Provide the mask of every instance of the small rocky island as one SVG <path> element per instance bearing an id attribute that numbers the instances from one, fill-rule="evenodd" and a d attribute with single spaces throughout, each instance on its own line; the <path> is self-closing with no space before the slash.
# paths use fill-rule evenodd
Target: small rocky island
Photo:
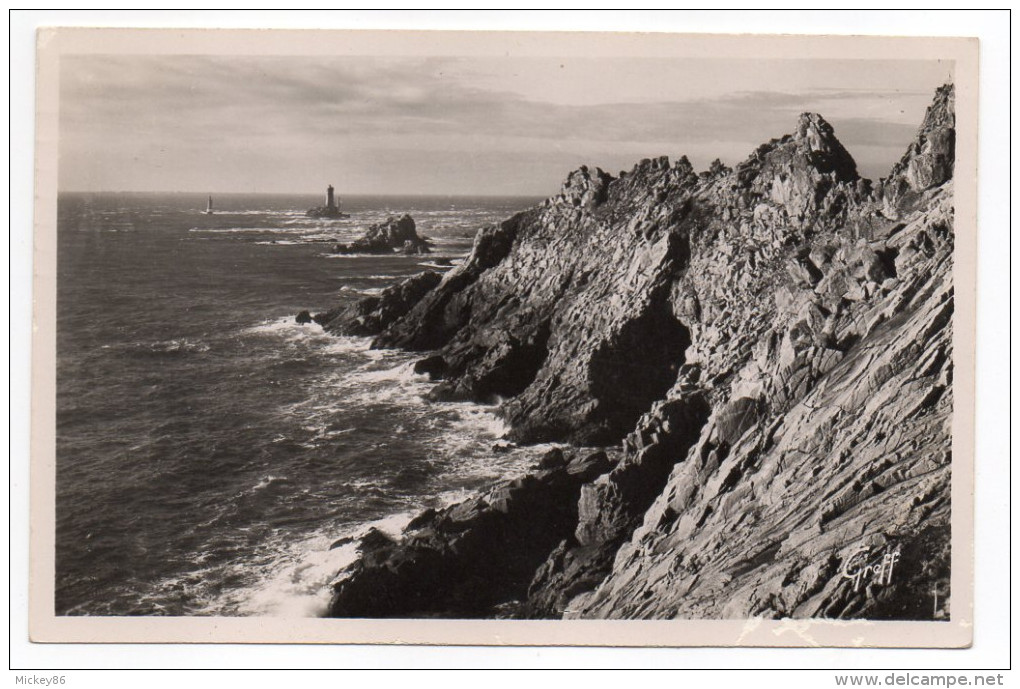
<path id="1" fill-rule="evenodd" d="M 369 227 L 364 236 L 350 243 L 333 245 L 333 253 L 340 254 L 390 254 L 397 251 L 409 255 L 430 253 L 429 240 L 418 235 L 415 222 L 409 214 L 400 217 L 392 216 Z"/>

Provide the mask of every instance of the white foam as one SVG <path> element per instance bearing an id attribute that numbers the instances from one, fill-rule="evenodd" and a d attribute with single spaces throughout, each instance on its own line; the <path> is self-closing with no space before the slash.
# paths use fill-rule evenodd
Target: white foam
<path id="1" fill-rule="evenodd" d="M 210 345 L 203 342 L 198 342 L 184 338 L 156 342 L 149 345 L 149 349 L 155 352 L 175 353 L 178 352 L 206 352 L 210 350 Z"/>
<path id="2" fill-rule="evenodd" d="M 392 368 L 372 370 L 365 370 L 356 372 L 350 376 L 353 381 L 367 383 L 392 382 L 409 384 L 418 383 L 428 383 L 428 375 L 414 373 L 414 362 L 407 362 Z M 367 351 L 396 355 L 401 354 L 386 350 L 369 350 Z"/>
<path id="3" fill-rule="evenodd" d="M 504 438 L 511 430 L 509 425 L 495 413 L 499 405 L 487 406 L 459 403 L 451 403 L 443 406 L 453 407 L 457 412 L 457 418 L 451 422 L 451 427 L 457 432 L 472 437 L 488 438 L 493 440 Z"/>
<path id="4" fill-rule="evenodd" d="M 275 483 L 290 481 L 287 477 L 281 476 L 268 475 L 261 480 L 251 489 L 254 491 L 258 491 L 266 488 Z"/>
<path id="5" fill-rule="evenodd" d="M 239 593 L 235 604 L 240 614 L 290 618 L 321 616 L 325 614 L 331 595 L 330 584 L 337 580 L 337 575 L 357 559 L 360 540 L 373 527 L 397 539 L 417 512 L 406 511 L 392 514 L 373 521 L 348 527 L 334 532 L 322 531 L 292 546 L 265 569 L 263 578 L 251 588 Z M 350 539 L 347 543 L 331 548 L 336 541 Z"/>
<path id="6" fill-rule="evenodd" d="M 258 227 L 242 227 L 220 228 L 204 228 L 194 227 L 189 229 L 189 232 L 195 232 L 216 234 L 231 233 L 261 233 L 266 234 L 283 232 L 282 228 Z"/>
<path id="7" fill-rule="evenodd" d="M 262 216 L 297 217 L 304 217 L 306 212 L 295 210 L 284 211 L 278 210 L 215 210 L 214 215 L 221 216 L 231 216 L 235 215 L 248 216 Z M 206 215 L 206 209 L 194 209 L 201 214 Z"/>
<path id="8" fill-rule="evenodd" d="M 378 359 L 385 355 L 384 350 L 371 350 L 371 339 L 362 337 L 346 336 L 335 336 L 323 333 L 329 340 L 325 343 L 324 352 L 331 354 L 348 354 L 357 353 L 369 359 Z"/>
<path id="9" fill-rule="evenodd" d="M 246 334 L 278 336 L 290 341 L 311 339 L 312 340 L 328 340 L 330 336 L 320 328 L 312 324 L 298 324 L 295 316 L 285 316 L 263 322 L 257 325 L 249 327 L 242 332 Z"/>

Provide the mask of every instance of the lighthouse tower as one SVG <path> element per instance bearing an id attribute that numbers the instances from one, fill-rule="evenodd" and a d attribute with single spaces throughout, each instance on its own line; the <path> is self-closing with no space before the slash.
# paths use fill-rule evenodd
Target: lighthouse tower
<path id="1" fill-rule="evenodd" d="M 306 213 L 306 217 L 321 218 L 345 218 L 349 216 L 341 212 L 339 200 L 334 196 L 334 187 L 330 184 L 327 188 L 325 205 L 309 209 Z"/>

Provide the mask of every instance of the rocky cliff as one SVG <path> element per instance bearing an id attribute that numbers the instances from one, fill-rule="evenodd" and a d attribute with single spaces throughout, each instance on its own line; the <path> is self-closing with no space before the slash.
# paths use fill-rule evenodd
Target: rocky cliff
<path id="1" fill-rule="evenodd" d="M 685 618 L 806 617 L 941 619 L 949 616 L 950 423 L 952 414 L 953 88 L 939 88 L 914 141 L 886 179 L 874 183 L 859 177 L 853 158 L 821 115 L 803 114 L 791 135 L 765 143 L 732 170 L 717 162 L 700 174 L 686 160 L 648 159 L 616 177 L 584 167 L 570 174 L 557 197 L 479 233 L 469 260 L 441 278 L 419 276 L 378 299 L 322 320 L 335 333 L 376 334 L 375 346 L 428 351 L 417 368 L 439 382 L 431 394 L 438 399 L 501 400 L 516 443 L 551 441 L 594 449 L 543 459 L 529 477 L 454 508 L 416 518 L 400 542 L 365 544 L 363 557 L 339 576 L 330 613 L 335 615 Z"/>

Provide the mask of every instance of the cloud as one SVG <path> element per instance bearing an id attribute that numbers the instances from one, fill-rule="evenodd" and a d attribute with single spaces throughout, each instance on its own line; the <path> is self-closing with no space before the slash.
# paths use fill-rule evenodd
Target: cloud
<path id="1" fill-rule="evenodd" d="M 909 141 L 931 94 L 920 89 L 808 88 L 799 91 L 759 88 L 705 94 L 672 87 L 638 93 L 633 84 L 620 90 L 618 101 L 571 103 L 539 98 L 542 92 L 525 90 L 543 73 L 533 63 L 531 80 L 499 79 L 496 67 L 453 58 L 328 58 L 168 56 L 82 56 L 64 58 L 61 75 L 61 185 L 73 187 L 98 181 L 122 189 L 143 177 L 167 190 L 214 184 L 215 178 L 196 181 L 195 164 L 223 170 L 222 184 L 229 184 L 238 167 L 261 166 L 259 188 L 286 190 L 304 161 L 311 166 L 349 177 L 354 165 L 390 165 L 393 159 L 403 160 L 406 168 L 429 170 L 428 160 L 451 151 L 473 160 L 491 157 L 483 176 L 459 172 L 457 165 L 442 166 L 442 183 L 450 194 L 491 186 L 519 169 L 538 190 L 553 191 L 567 170 L 535 176 L 525 161 L 507 154 L 520 152 L 550 160 L 603 157 L 615 161 L 640 149 L 648 155 L 687 153 L 695 163 L 705 149 L 750 152 L 758 143 L 790 132 L 800 111 L 818 111 L 831 121 L 852 153 L 855 145 L 870 147 L 871 155 L 888 147 L 890 165 Z M 362 170 L 362 179 L 385 179 L 387 170 Z M 607 98 L 614 84 L 587 84 Z M 158 173 L 137 174 L 140 167 L 158 164 Z M 417 186 L 436 185 L 434 169 Z M 415 181 L 405 179 L 410 188 L 390 189 L 395 192 L 415 192 Z"/>

